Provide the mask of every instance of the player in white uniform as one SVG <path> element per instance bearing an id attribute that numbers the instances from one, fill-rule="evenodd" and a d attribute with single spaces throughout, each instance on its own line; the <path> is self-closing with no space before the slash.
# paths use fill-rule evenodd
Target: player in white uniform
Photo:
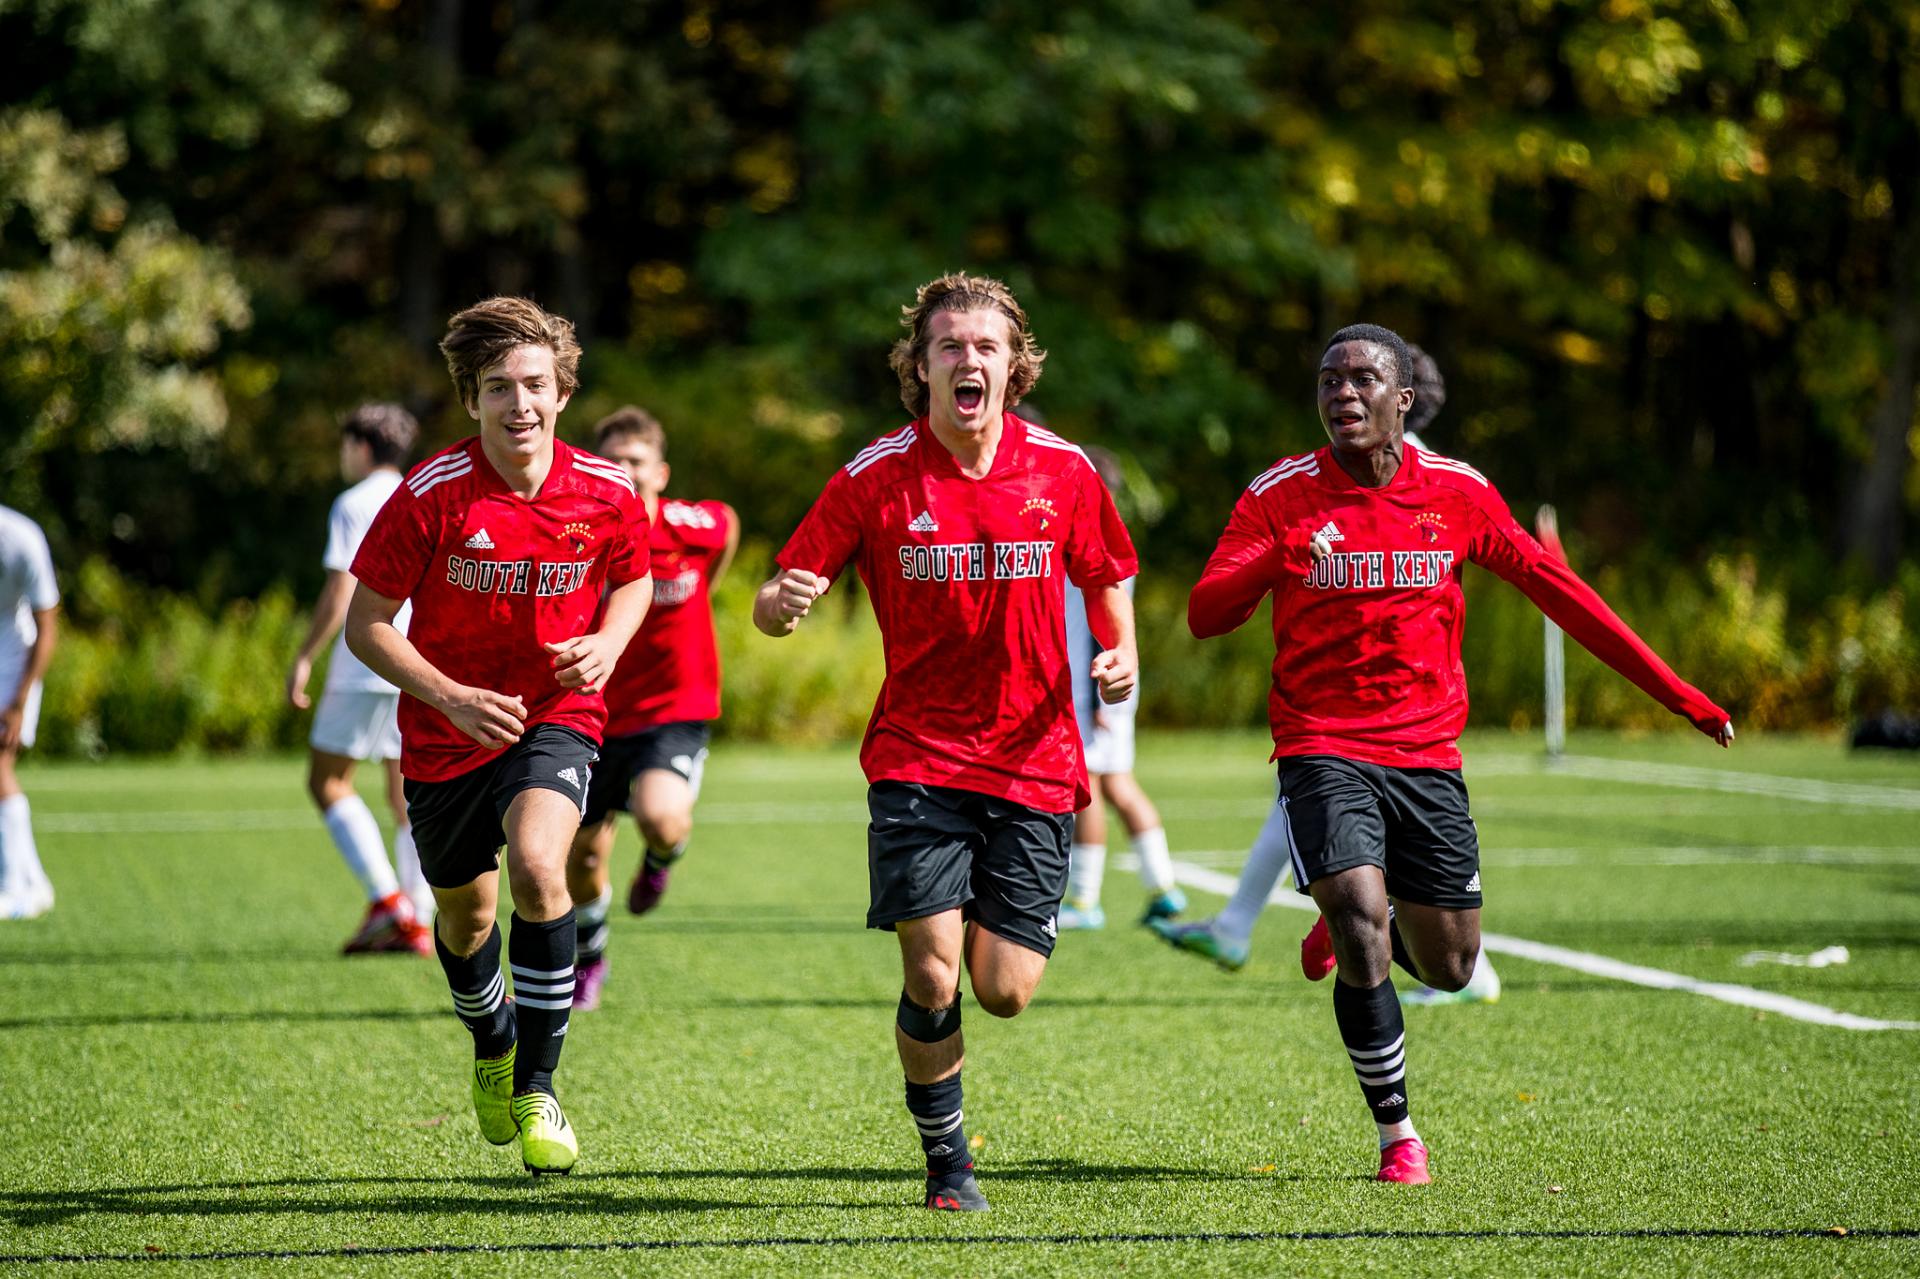
<path id="1" fill-rule="evenodd" d="M 1104 928 L 1105 914 L 1100 902 L 1107 843 L 1105 805 L 1111 804 L 1125 823 L 1148 899 L 1143 920 L 1172 918 L 1186 907 L 1185 897 L 1174 883 L 1165 833 L 1157 809 L 1133 775 L 1138 688 L 1119 703 L 1104 704 L 1090 673 L 1093 656 L 1101 649 L 1089 630 L 1083 594 L 1069 582 L 1066 599 L 1067 640 L 1075 709 L 1092 793 L 1091 802 L 1075 816 L 1066 898 L 1058 914 L 1058 928 L 1082 930 Z M 1121 478 L 1116 458 L 1104 449 L 1089 445 L 1084 450 L 1107 488 L 1115 490 Z M 1128 579 L 1121 584 L 1131 597 L 1135 581 Z"/>
<path id="2" fill-rule="evenodd" d="M 54 890 L 40 862 L 31 826 L 29 801 L 18 784 L 14 765 L 20 752 L 34 744 L 43 678 L 54 649 L 59 596 L 47 540 L 36 522 L 12 509 L 0 505 L 0 919 L 26 919 L 46 913 L 54 905 Z"/>
<path id="3" fill-rule="evenodd" d="M 347 650 L 343 637 L 334 640 L 325 686 L 310 733 L 309 790 L 344 861 L 364 890 L 368 903 L 363 923 L 342 949 L 348 954 L 395 951 L 434 955 L 431 928 L 433 897 L 420 871 L 400 776 L 399 692 Z M 315 656 L 340 631 L 355 585 L 349 569 L 368 527 L 402 480 L 401 469 L 418 434 L 417 422 L 405 409 L 393 404 L 367 404 L 356 410 L 342 426 L 340 470 L 351 486 L 332 503 L 323 562 L 327 575 L 308 632 L 288 676 L 287 695 L 291 704 L 302 710 L 313 704 L 306 690 Z M 389 863 L 379 824 L 352 784 L 357 760 L 383 762 L 395 825 L 393 864 Z M 404 606 L 395 623 L 404 632 L 408 614 Z"/>

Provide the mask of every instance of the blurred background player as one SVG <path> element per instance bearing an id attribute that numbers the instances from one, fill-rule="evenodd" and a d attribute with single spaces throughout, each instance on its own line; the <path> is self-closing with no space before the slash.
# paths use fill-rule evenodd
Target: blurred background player
<path id="1" fill-rule="evenodd" d="M 1277 799 L 1254 843 L 1227 905 L 1214 918 L 1186 923 L 1173 920 L 1148 920 L 1150 926 L 1178 949 L 1209 959 L 1228 971 L 1238 971 L 1249 961 L 1252 930 L 1281 878 L 1289 872 L 1289 842 L 1284 808 Z M 1423 438 L 1446 401 L 1445 380 L 1434 358 L 1417 344 L 1406 343 L 1413 370 L 1414 401 L 1404 417 L 1404 442 L 1424 450 Z M 1502 984 L 1483 950 L 1477 955 L 1470 981 L 1458 991 L 1442 991 L 1421 983 L 1399 995 L 1402 1004 L 1494 1003 L 1500 998 Z M 1318 921 L 1302 943 L 1302 964 L 1312 980 L 1324 978 L 1334 961 L 1324 921 Z M 1323 541 L 1314 545 L 1315 554 L 1332 547 Z"/>
<path id="2" fill-rule="evenodd" d="M 686 850 L 708 750 L 709 724 L 720 712 L 720 667 L 709 592 L 728 569 L 739 542 L 740 522 L 732 508 L 719 501 L 686 502 L 662 497 L 670 478 L 664 428 L 645 410 L 629 405 L 604 418 L 595 428 L 595 452 L 624 467 L 644 502 L 650 521 L 653 604 L 605 688 L 608 719 L 583 818 L 569 858 L 568 881 L 578 920 L 574 1009 L 597 1008 L 608 969 L 607 950 L 612 893 L 609 863 L 621 810 L 631 811 L 646 849 L 629 891 L 626 904 L 635 915 L 652 910 L 666 890 L 671 868 Z"/>
<path id="3" fill-rule="evenodd" d="M 1165 832 L 1155 805 L 1133 775 L 1138 686 L 1119 702 L 1105 705 L 1090 672 L 1093 659 L 1101 649 L 1088 624 L 1084 593 L 1069 582 L 1066 597 L 1067 644 L 1076 717 L 1089 775 L 1090 803 L 1076 814 L 1066 897 L 1058 916 L 1061 930 L 1096 930 L 1106 924 L 1101 895 L 1106 855 L 1106 805 L 1111 803 L 1128 831 L 1139 874 L 1148 896 L 1142 922 L 1173 918 L 1186 908 L 1186 897 L 1175 884 Z M 1122 477 L 1118 461 L 1109 450 L 1087 445 L 1083 450 L 1109 492 L 1118 491 Z M 1027 405 L 1019 413 L 1029 421 L 1041 421 Z M 1131 577 L 1120 584 L 1131 598 L 1136 578 Z"/>
<path id="4" fill-rule="evenodd" d="M 50 663 L 57 636 L 56 616 L 60 599 L 47 540 L 37 522 L 10 508 L 0 505 L 0 699 L 0 788 L 0 920 L 34 918 L 52 909 L 56 895 L 40 861 L 32 829 L 29 801 L 17 782 L 16 765 L 19 755 L 34 743 L 41 700 L 41 682 Z"/>
<path id="5" fill-rule="evenodd" d="M 352 565 L 359 584 L 348 609 L 347 642 L 368 665 L 402 688 L 402 768 L 423 872 L 434 889 L 436 950 L 459 1018 L 473 1037 L 471 1092 L 481 1136 L 495 1146 L 518 1140 L 523 1166 L 536 1175 L 568 1173 L 578 1160 L 578 1139 L 556 1096 L 554 1078 L 568 1031 L 574 991 L 575 916 L 564 873 L 605 723 L 604 684 L 643 617 L 651 595 L 645 508 L 623 468 L 556 439 L 556 422 L 578 384 L 579 346 L 572 323 L 521 297 L 494 297 L 455 314 L 440 345 L 460 401 L 480 430 L 415 467 L 378 515 Z M 513 910 L 505 951 L 514 997 L 506 998 L 498 914 L 502 844 Z M 414 604 L 408 633 L 393 626 L 404 601 Z"/>
<path id="6" fill-rule="evenodd" d="M 837 471 L 777 558 L 778 570 L 756 593 L 753 622 L 767 636 L 789 636 L 850 562 L 866 586 L 883 642 L 887 670 L 860 754 L 869 789 L 869 927 L 895 932 L 904 975 L 893 1035 L 926 1164 L 924 1207 L 938 1211 L 986 1211 L 964 1126 L 960 984 L 964 972 L 983 1011 L 1015 1018 L 1030 1003 L 1057 940 L 1057 913 L 1066 885 L 1072 815 L 1089 799 L 1065 666 L 1064 584 L 1070 577 L 1086 591 L 1093 630 L 1109 645 L 1090 664 L 1105 699 L 1117 702 L 1131 690 L 1137 671 L 1131 600 L 1118 584 L 1138 571 L 1130 536 L 1081 449 L 1010 412 L 1037 380 L 1044 357 L 1012 292 L 998 280 L 953 273 L 923 285 L 901 318 L 910 335 L 895 343 L 890 359 L 913 422 L 873 442 Z"/>
<path id="7" fill-rule="evenodd" d="M 1226 634 L 1247 621 L 1270 592 L 1275 654 L 1268 702 L 1280 796 L 1297 885 L 1321 910 L 1338 963 L 1333 1002 L 1338 1030 L 1379 1135 L 1379 1181 L 1428 1183 L 1428 1150 L 1411 1121 L 1404 1023 L 1391 978 L 1392 964 L 1448 991 L 1465 986 L 1480 948 L 1481 862 L 1457 745 L 1468 707 L 1459 649 L 1465 611 L 1459 576 L 1470 559 L 1510 582 L 1603 661 L 1724 747 L 1734 740 L 1727 712 L 1673 673 L 1592 590 L 1521 528 L 1486 477 L 1462 463 L 1405 444 L 1403 423 L 1415 399 L 1413 360 L 1400 336 L 1377 325 L 1354 325 L 1332 334 L 1316 372 L 1318 412 L 1330 446 L 1276 462 L 1243 492 L 1189 602 L 1189 626 L 1197 638 Z"/>
<path id="8" fill-rule="evenodd" d="M 294 707 L 305 710 L 313 704 L 307 690 L 315 656 L 333 638 L 325 684 L 310 734 L 309 790 L 348 869 L 362 886 L 368 904 L 362 924 L 342 949 L 345 954 L 402 951 L 432 955 L 433 896 L 421 873 L 406 806 L 400 769 L 399 690 L 371 670 L 348 650 L 342 628 L 355 585 L 350 569 L 366 531 L 402 480 L 401 470 L 419 434 L 416 419 L 399 405 L 374 403 L 358 407 L 341 426 L 340 471 L 350 487 L 332 503 L 323 560 L 326 576 L 308 631 L 288 674 L 287 698 Z M 376 818 L 353 786 L 357 760 L 381 764 L 395 827 L 391 865 Z M 404 633 L 410 612 L 404 605 L 394 624 Z"/>

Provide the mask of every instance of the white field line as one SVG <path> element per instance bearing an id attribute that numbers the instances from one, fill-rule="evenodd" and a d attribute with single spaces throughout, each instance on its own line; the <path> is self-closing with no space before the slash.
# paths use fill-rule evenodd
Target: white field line
<path id="1" fill-rule="evenodd" d="M 1531 770 L 1543 776 L 1565 775 L 1593 780 L 1771 797 L 1825 805 L 1920 812 L 1920 789 L 1825 781 L 1679 765 L 1653 764 L 1598 757 L 1566 756 L 1552 763 L 1541 761 L 1528 770 L 1512 767 L 1506 758 L 1488 761 L 1489 767 L 1477 767 L 1470 761 L 1466 773 L 1510 776 Z"/>
<path id="2" fill-rule="evenodd" d="M 1651 988 L 1682 991 L 1736 1005 L 1754 1008 L 1811 1023 L 1861 1031 L 1920 1030 L 1920 1021 L 1881 1020 L 1843 1012 L 1787 996 L 1735 984 L 1707 982 L 1679 974 L 1628 963 L 1593 954 L 1500 934 L 1482 933 L 1482 946 L 1491 953 L 1510 955 Z M 1237 878 L 1177 860 L 1174 864 L 1175 877 L 1180 883 L 1220 895 L 1232 895 Z M 1267 903 L 1310 912 L 1318 910 L 1311 900 L 1289 887 L 1277 886 Z"/>

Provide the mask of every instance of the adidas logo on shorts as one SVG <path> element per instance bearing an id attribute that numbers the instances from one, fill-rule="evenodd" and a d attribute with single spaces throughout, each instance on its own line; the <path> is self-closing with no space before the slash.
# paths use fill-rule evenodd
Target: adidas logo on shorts
<path id="1" fill-rule="evenodd" d="M 1482 891 L 1480 873 L 1476 871 L 1466 885 L 1465 891 L 1470 892 L 1478 892 Z"/>
<path id="2" fill-rule="evenodd" d="M 1042 926 L 1043 930 L 1047 936 L 1057 938 L 1057 917 L 1050 916 Z"/>
<path id="3" fill-rule="evenodd" d="M 464 542 L 464 547 L 468 549 L 495 549 L 495 544 L 483 527 Z"/>
<path id="4" fill-rule="evenodd" d="M 572 766 L 561 770 L 557 774 L 558 778 L 573 786 L 579 787 L 578 771 Z"/>
<path id="5" fill-rule="evenodd" d="M 1317 535 L 1329 542 L 1344 541 L 1344 535 L 1330 519 L 1322 528 L 1318 530 Z"/>
<path id="6" fill-rule="evenodd" d="M 915 532 L 937 532 L 939 527 L 937 523 L 931 516 L 930 511 L 924 509 L 921 513 L 910 522 L 907 530 Z"/>

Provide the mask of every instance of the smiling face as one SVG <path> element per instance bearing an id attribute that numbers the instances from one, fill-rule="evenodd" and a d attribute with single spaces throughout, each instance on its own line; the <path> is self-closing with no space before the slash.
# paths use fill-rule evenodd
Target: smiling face
<path id="1" fill-rule="evenodd" d="M 482 442 L 490 456 L 524 466 L 551 452 L 557 418 L 571 397 L 558 388 L 553 350 L 543 345 L 524 345 L 513 348 L 505 358 L 479 372 L 477 400 L 467 405 L 469 415 L 479 422 Z"/>
<path id="2" fill-rule="evenodd" d="M 1404 415 L 1414 402 L 1413 388 L 1399 386 L 1393 351 L 1379 343 L 1350 339 L 1327 349 L 1319 367 L 1317 400 L 1320 419 L 1335 451 L 1352 455 L 1372 453 L 1402 437 Z"/>
<path id="3" fill-rule="evenodd" d="M 929 319 L 926 355 L 918 364 L 918 375 L 928 388 L 930 419 L 936 430 L 971 437 L 983 432 L 1003 416 L 1012 358 L 1011 328 L 1005 315 L 994 307 L 938 312 Z"/>

